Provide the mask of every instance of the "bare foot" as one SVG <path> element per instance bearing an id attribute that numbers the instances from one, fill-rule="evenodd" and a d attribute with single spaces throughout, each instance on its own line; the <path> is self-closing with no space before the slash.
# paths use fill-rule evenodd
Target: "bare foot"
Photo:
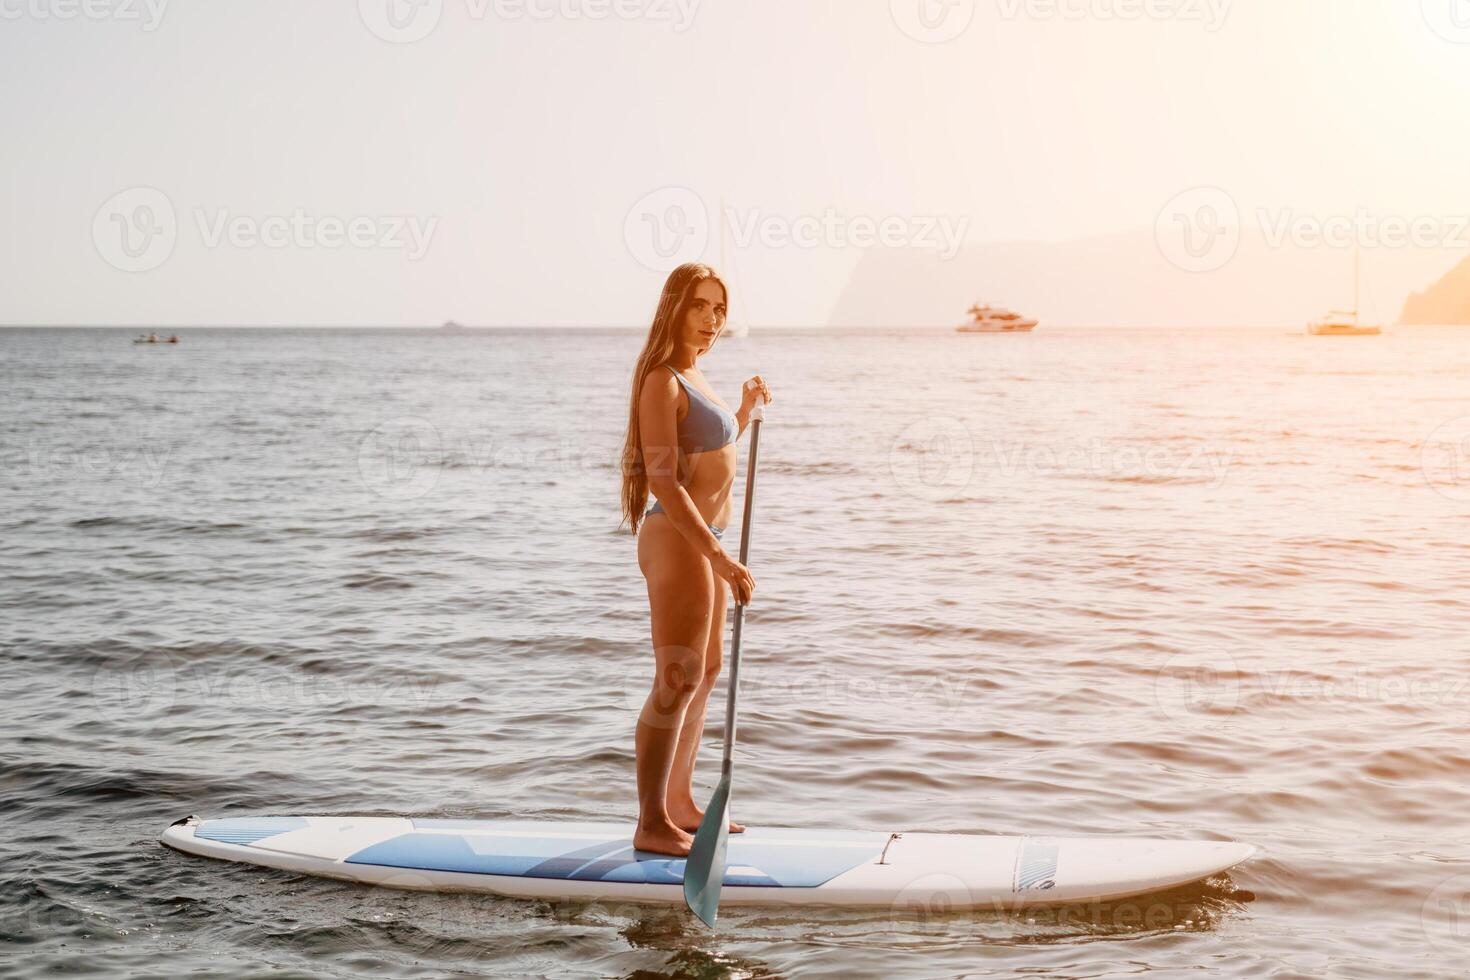
<path id="1" fill-rule="evenodd" d="M 690 851 L 693 839 L 691 835 L 672 823 L 665 823 L 646 828 L 640 825 L 634 833 L 633 843 L 635 850 L 678 856 L 687 856 Z"/>
<path id="2" fill-rule="evenodd" d="M 670 818 L 673 824 L 682 829 L 691 833 L 697 832 L 705 814 L 696 807 L 691 806 L 688 810 L 678 809 L 671 809 Z M 742 833 L 746 828 L 732 820 L 729 824 L 729 833 Z"/>

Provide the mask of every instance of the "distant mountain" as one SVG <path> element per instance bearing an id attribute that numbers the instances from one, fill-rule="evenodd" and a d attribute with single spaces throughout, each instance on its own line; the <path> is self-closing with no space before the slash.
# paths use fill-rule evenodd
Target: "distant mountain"
<path id="1" fill-rule="evenodd" d="M 1412 293 L 1407 299 L 1401 317 L 1403 324 L 1470 325 L 1470 258 L 1466 258 L 1425 291 Z"/>
<path id="2" fill-rule="evenodd" d="M 1041 319 L 1042 332 L 1049 326 L 1274 326 L 1297 331 L 1330 308 L 1349 309 L 1353 296 L 1352 249 L 1271 244 L 1254 229 L 1244 234 L 1234 257 L 1219 270 L 1187 272 L 1165 258 L 1151 229 L 1056 243 L 1025 242 L 966 245 L 947 262 L 933 249 L 873 249 L 863 252 L 829 318 L 833 326 L 958 326 L 971 302 L 984 299 Z M 1401 306 L 1410 292 L 1439 277 L 1457 254 L 1451 249 L 1364 249 L 1363 254 L 1363 317 L 1379 323 Z"/>

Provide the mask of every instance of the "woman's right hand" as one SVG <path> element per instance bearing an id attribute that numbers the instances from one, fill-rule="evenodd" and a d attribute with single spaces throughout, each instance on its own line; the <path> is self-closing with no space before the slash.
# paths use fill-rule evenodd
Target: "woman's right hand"
<path id="1" fill-rule="evenodd" d="M 723 553 L 712 562 L 715 573 L 729 584 L 737 603 L 741 605 L 748 605 L 754 590 L 755 582 L 748 568 Z"/>

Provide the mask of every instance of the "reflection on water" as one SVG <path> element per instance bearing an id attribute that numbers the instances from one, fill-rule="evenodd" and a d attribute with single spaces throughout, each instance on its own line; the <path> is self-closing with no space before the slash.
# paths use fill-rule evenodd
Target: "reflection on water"
<path id="1" fill-rule="evenodd" d="M 1470 333 L 1405 329 L 1360 345 L 1260 332 L 1047 331 L 1020 337 L 771 333 L 720 343 L 704 370 L 728 401 L 748 373 L 767 376 L 779 400 L 766 425 L 751 563 L 761 588 L 748 616 L 734 815 L 764 825 L 981 833 L 1189 837 L 1251 841 L 1264 851 L 1230 875 L 1133 901 L 1014 911 L 726 909 L 714 934 L 673 908 L 543 903 L 377 889 L 192 858 L 158 847 L 156 837 L 177 816 L 316 812 L 598 820 L 632 818 L 632 725 L 650 673 L 644 586 L 617 511 L 616 461 L 636 334 L 313 332 L 196 331 L 176 350 L 139 353 L 125 331 L 2 331 L 8 410 L 0 419 L 10 506 L 1 516 L 6 712 L 0 719 L 6 964 L 21 976 L 80 969 L 232 973 L 757 976 L 1097 975 L 1206 968 L 1217 975 L 1443 973 L 1467 953 L 1467 600 L 1470 589 Z M 717 710 L 702 772 L 707 786 L 719 759 Z"/>

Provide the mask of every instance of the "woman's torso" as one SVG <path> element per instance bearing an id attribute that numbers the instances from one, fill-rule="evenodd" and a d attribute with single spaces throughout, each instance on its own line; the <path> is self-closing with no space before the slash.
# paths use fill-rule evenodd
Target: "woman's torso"
<path id="1" fill-rule="evenodd" d="M 737 457 L 735 437 L 738 433 L 738 424 L 732 412 L 710 392 L 704 379 L 695 369 L 682 374 L 674 370 L 682 389 L 677 418 L 680 446 L 678 470 L 679 481 L 706 522 L 722 528 L 728 525 L 732 508 L 730 493 L 736 473 Z M 723 445 L 713 445 L 728 437 L 730 441 Z"/>

